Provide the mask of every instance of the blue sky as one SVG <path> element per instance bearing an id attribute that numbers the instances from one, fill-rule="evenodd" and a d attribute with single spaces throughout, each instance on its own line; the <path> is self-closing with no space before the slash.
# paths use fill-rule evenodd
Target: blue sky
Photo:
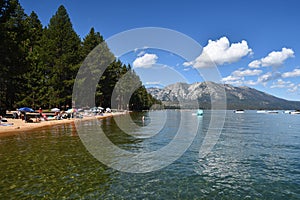
<path id="1" fill-rule="evenodd" d="M 211 64 L 204 55 L 209 55 L 209 60 L 216 65 L 221 75 L 220 81 L 238 86 L 249 86 L 279 97 L 291 100 L 300 100 L 300 28 L 299 24 L 300 18 L 300 1 L 295 0 L 245 1 L 236 0 L 232 1 L 211 0 L 207 1 L 198 0 L 182 1 L 157 0 L 151 1 L 105 1 L 87 0 L 83 1 L 75 0 L 45 0 L 41 1 L 29 0 L 19 0 L 27 15 L 34 10 L 45 27 L 60 5 L 64 5 L 69 13 L 75 31 L 83 38 L 89 31 L 92 26 L 103 35 L 105 39 L 127 30 L 145 27 L 162 27 L 180 32 L 195 40 L 203 47 L 203 51 L 193 60 L 186 60 L 170 52 L 149 48 L 138 49 L 119 57 L 123 62 L 132 64 L 145 84 L 156 84 L 162 86 L 178 81 L 185 81 L 190 83 L 204 80 L 195 75 L 195 69 L 209 68 Z"/>

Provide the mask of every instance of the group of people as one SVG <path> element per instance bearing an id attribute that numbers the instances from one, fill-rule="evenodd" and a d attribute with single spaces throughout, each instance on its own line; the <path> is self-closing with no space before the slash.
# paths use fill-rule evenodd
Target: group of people
<path id="1" fill-rule="evenodd" d="M 42 108 L 39 108 L 38 112 L 39 114 L 34 117 L 35 119 L 30 118 L 33 117 L 29 115 L 25 112 L 21 111 L 14 112 L 12 118 L 15 119 L 21 119 L 25 121 L 25 123 L 30 122 L 28 123 L 37 122 L 43 121 L 41 120 L 47 121 L 47 116 L 44 114 L 43 113 Z"/>
<path id="2" fill-rule="evenodd" d="M 28 116 L 27 116 L 26 112 L 16 111 L 18 112 L 14 112 L 13 115 L 13 117 L 11 118 L 16 119 L 21 119 L 26 121 L 24 122 L 33 122 L 33 120 Z"/>
<path id="3" fill-rule="evenodd" d="M 64 119 L 68 119 L 73 118 L 73 113 L 68 113 L 64 111 L 56 111 L 58 112 L 54 112 L 54 119 L 59 120 Z M 42 110 L 40 107 L 39 112 L 39 114 L 40 118 L 45 120 L 45 121 L 49 120 L 48 118 L 45 114 L 44 115 Z"/>
<path id="4" fill-rule="evenodd" d="M 59 120 L 64 119 L 69 119 L 74 117 L 74 114 L 72 113 L 67 113 L 64 111 L 60 111 L 62 112 L 55 112 L 55 113 L 54 115 L 55 119 Z"/>

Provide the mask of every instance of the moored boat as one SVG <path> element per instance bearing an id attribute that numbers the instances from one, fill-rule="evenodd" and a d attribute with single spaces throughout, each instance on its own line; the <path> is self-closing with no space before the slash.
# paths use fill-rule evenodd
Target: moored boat
<path id="1" fill-rule="evenodd" d="M 267 111 L 267 113 L 272 114 L 278 114 L 280 112 L 273 110 L 269 111 Z"/>
<path id="2" fill-rule="evenodd" d="M 257 113 L 267 113 L 267 111 L 265 110 L 257 110 Z"/>
<path id="3" fill-rule="evenodd" d="M 239 114 L 244 113 L 244 110 L 238 109 L 240 110 L 236 110 L 233 112 Z"/>
<path id="4" fill-rule="evenodd" d="M 292 115 L 296 114 L 300 114 L 300 110 L 298 110 L 290 112 L 290 114 L 294 114 Z"/>

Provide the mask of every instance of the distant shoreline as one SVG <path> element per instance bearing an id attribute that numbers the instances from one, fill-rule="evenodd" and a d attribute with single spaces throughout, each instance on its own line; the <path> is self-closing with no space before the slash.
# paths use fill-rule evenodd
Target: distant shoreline
<path id="1" fill-rule="evenodd" d="M 105 113 L 101 116 L 102 115 L 90 116 L 85 116 L 84 118 L 78 119 L 80 118 L 75 118 L 59 120 L 44 121 L 35 123 L 25 123 L 24 120 L 18 119 L 13 119 L 7 118 L 8 122 L 1 122 L 0 129 L 0 136 L 20 133 L 21 132 L 26 132 L 45 127 L 58 125 L 74 123 L 76 120 L 85 121 L 96 119 L 101 119 L 128 114 L 127 112 L 117 112 L 113 113 Z"/>

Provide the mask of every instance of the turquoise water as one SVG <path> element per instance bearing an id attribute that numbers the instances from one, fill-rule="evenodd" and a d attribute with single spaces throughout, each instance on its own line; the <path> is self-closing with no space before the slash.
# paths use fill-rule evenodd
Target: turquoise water
<path id="1" fill-rule="evenodd" d="M 204 117 L 193 116 L 194 111 L 156 111 L 152 116 L 148 113 L 135 113 L 131 114 L 135 126 L 132 131 L 140 136 L 147 135 L 152 137 L 138 137 L 122 132 L 113 119 L 104 119 L 96 122 L 90 121 L 83 122 L 79 125 L 89 131 L 93 131 L 93 126 L 101 127 L 112 142 L 120 148 L 133 152 L 149 152 L 156 151 L 169 144 L 173 139 L 183 117 L 189 122 L 184 129 L 187 135 L 193 130 L 190 126 L 195 123 L 199 125 L 197 134 L 191 145 L 180 158 L 165 168 L 147 173 L 128 173 L 115 170 L 106 166 L 93 157 L 84 146 L 77 133 L 74 124 L 64 125 L 6 136 L 0 136 L 0 199 L 143 199 L 300 199 L 300 115 L 278 114 L 259 114 L 253 111 L 247 111 L 243 114 L 235 114 L 231 111 L 227 112 L 226 119 L 217 143 L 206 157 L 199 159 L 199 150 L 204 141 L 209 126 L 211 111 L 204 111 Z M 152 124 L 155 129 L 163 124 L 162 129 L 154 136 L 148 128 Z M 162 162 L 167 158 L 162 154 L 159 158 Z M 142 115 L 146 116 L 144 123 L 141 119 Z M 130 167 L 130 163 L 125 163 Z"/>

